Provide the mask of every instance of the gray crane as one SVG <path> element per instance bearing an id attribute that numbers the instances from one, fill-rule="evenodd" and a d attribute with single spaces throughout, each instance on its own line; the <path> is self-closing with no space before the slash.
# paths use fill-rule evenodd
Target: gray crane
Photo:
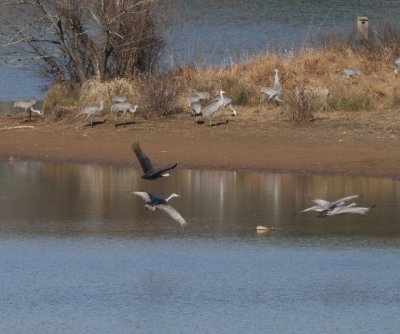
<path id="1" fill-rule="evenodd" d="M 212 117 L 223 105 L 224 98 L 223 94 L 226 92 L 221 90 L 220 93 L 220 99 L 215 101 L 203 108 L 201 112 L 203 117 L 211 119 L 210 120 L 210 127 L 212 124 Z"/>
<path id="2" fill-rule="evenodd" d="M 354 214 L 367 215 L 371 213 L 375 207 L 375 204 L 371 207 L 358 207 L 356 203 L 351 203 L 351 204 L 344 206 L 338 206 L 334 208 L 331 210 L 321 213 L 320 217 L 330 216 L 346 214 Z"/>
<path id="3" fill-rule="evenodd" d="M 315 211 L 323 215 L 325 215 L 326 212 L 331 211 L 337 207 L 343 206 L 347 203 L 346 202 L 352 199 L 358 198 L 359 196 L 357 193 L 356 195 L 352 195 L 341 198 L 336 200 L 332 202 L 322 199 L 313 199 L 312 202 L 317 205 L 305 209 L 299 212 L 299 213 L 303 213 L 311 211 Z"/>
<path id="4" fill-rule="evenodd" d="M 327 98 L 329 96 L 330 92 L 329 88 L 325 85 L 322 89 L 321 87 L 321 91 L 320 91 L 322 96 L 325 98 Z"/>
<path id="5" fill-rule="evenodd" d="M 231 98 L 227 96 L 223 96 L 222 101 L 222 107 L 224 108 L 228 106 L 232 112 L 232 115 L 235 116 L 237 115 L 237 111 L 233 108 L 232 103 L 232 98 Z M 217 101 L 220 101 L 221 98 L 219 94 L 215 100 Z"/>
<path id="6" fill-rule="evenodd" d="M 150 210 L 154 212 L 157 208 L 167 214 L 173 219 L 179 223 L 183 228 L 189 228 L 188 224 L 178 211 L 167 203 L 171 199 L 175 197 L 179 197 L 181 196 L 174 193 L 165 199 L 157 197 L 150 193 L 146 192 L 133 192 L 131 193 L 142 198 L 146 203 L 145 208 Z"/>
<path id="7" fill-rule="evenodd" d="M 268 96 L 268 100 L 274 99 L 277 102 L 281 102 L 281 103 L 285 102 L 281 99 L 280 94 L 281 96 L 281 89 L 282 89 L 279 78 L 279 71 L 280 70 L 276 69 L 273 71 L 275 72 L 274 77 L 274 84 L 272 88 L 270 87 L 262 87 L 260 91 Z"/>
<path id="8" fill-rule="evenodd" d="M 342 78 L 345 79 L 349 79 L 349 78 L 361 75 L 361 71 L 357 69 L 353 68 L 345 68 L 342 73 Z"/>
<path id="9" fill-rule="evenodd" d="M 193 103 L 202 101 L 203 100 L 209 100 L 210 96 L 210 93 L 203 91 L 201 92 L 196 92 L 187 97 L 188 104 L 189 106 Z"/>
<path id="10" fill-rule="evenodd" d="M 117 115 L 121 112 L 123 113 L 123 117 L 125 117 L 126 113 L 126 112 L 130 112 L 133 115 L 136 111 L 138 107 L 137 105 L 132 106 L 132 104 L 131 104 L 127 102 L 123 103 L 117 103 L 112 105 L 111 108 L 111 113 L 114 113 L 115 123 L 116 121 Z"/>
<path id="11" fill-rule="evenodd" d="M 398 57 L 394 62 L 396 66 L 396 70 L 395 68 L 394 72 L 396 76 L 400 73 L 400 57 Z"/>
<path id="12" fill-rule="evenodd" d="M 14 108 L 20 108 L 25 110 L 28 114 L 29 121 L 31 121 L 32 116 L 32 112 L 41 114 L 41 111 L 39 111 L 35 109 L 33 109 L 33 107 L 37 102 L 37 100 L 33 98 L 32 99 L 20 100 L 16 101 L 13 105 Z"/>
<path id="13" fill-rule="evenodd" d="M 118 103 L 123 103 L 127 102 L 127 97 L 123 96 L 113 96 L 112 98 L 112 102 L 113 104 Z"/>
<path id="14" fill-rule="evenodd" d="M 93 126 L 93 116 L 102 112 L 103 110 L 103 101 L 100 101 L 100 105 L 98 106 L 92 106 L 86 107 L 80 111 L 80 115 L 86 115 L 87 117 L 91 117 L 91 126 Z"/>
<path id="15" fill-rule="evenodd" d="M 191 111 L 192 109 L 192 114 L 195 118 L 195 122 L 197 122 L 197 117 L 202 116 L 202 106 L 200 102 L 199 101 L 197 102 L 192 102 L 190 105 Z"/>

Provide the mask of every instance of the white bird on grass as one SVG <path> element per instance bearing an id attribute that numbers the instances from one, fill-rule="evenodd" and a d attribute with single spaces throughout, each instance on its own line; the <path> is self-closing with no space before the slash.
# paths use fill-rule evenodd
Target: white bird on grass
<path id="1" fill-rule="evenodd" d="M 279 71 L 280 70 L 276 69 L 273 71 L 275 72 L 274 77 L 274 84 L 272 88 L 270 87 L 263 87 L 261 88 L 261 92 L 267 95 L 268 95 L 268 100 L 274 99 L 275 101 L 280 102 L 285 102 L 280 98 L 282 88 L 279 79 Z"/>
<path id="2" fill-rule="evenodd" d="M 400 57 L 398 58 L 397 58 L 394 62 L 397 68 L 394 70 L 395 75 L 397 76 L 400 72 Z"/>
<path id="3" fill-rule="evenodd" d="M 342 73 L 342 78 L 345 79 L 350 79 L 348 78 L 353 77 L 361 75 L 361 71 L 357 70 L 359 69 L 349 68 L 345 68 Z"/>
<path id="4" fill-rule="evenodd" d="M 166 213 L 173 219 L 179 223 L 183 228 L 189 228 L 188 224 L 178 211 L 171 206 L 167 204 L 169 200 L 175 197 L 180 197 L 180 195 L 173 193 L 168 197 L 164 199 L 155 196 L 150 193 L 146 192 L 132 192 L 132 194 L 136 195 L 142 198 L 146 203 L 145 208 L 154 211 L 158 209 Z"/>

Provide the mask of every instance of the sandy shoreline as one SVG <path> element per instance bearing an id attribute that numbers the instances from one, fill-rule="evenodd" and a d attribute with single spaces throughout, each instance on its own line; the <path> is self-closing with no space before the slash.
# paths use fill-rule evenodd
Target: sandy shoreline
<path id="1" fill-rule="evenodd" d="M 139 166 L 129 147 L 135 141 L 139 141 L 143 149 L 157 165 L 178 161 L 178 168 L 219 169 L 243 171 L 267 171 L 274 172 L 341 175 L 400 178 L 400 135 L 397 130 L 383 131 L 378 125 L 365 127 L 372 123 L 367 120 L 358 121 L 331 114 L 329 118 L 324 115 L 311 124 L 295 124 L 268 112 L 261 118 L 259 114 L 229 118 L 229 123 L 213 127 L 195 124 L 192 118 L 182 115 L 166 119 L 148 120 L 137 120 L 136 124 L 116 128 L 111 121 L 93 128 L 83 127 L 82 121 L 74 124 L 58 123 L 54 125 L 39 119 L 31 123 L 33 129 L 19 129 L 3 130 L 10 127 L 21 125 L 21 114 L 0 117 L 0 150 L 0 156 L 4 159 L 18 159 L 73 163 L 128 165 Z M 219 120 L 223 121 L 227 118 L 222 115 Z"/>

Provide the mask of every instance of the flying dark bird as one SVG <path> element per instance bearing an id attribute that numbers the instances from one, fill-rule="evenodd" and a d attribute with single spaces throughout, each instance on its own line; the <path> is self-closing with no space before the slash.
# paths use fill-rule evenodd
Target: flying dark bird
<path id="1" fill-rule="evenodd" d="M 171 199 L 175 197 L 179 197 L 181 196 L 174 193 L 165 199 L 157 197 L 147 192 L 132 192 L 132 194 L 136 195 L 142 198 L 146 203 L 145 208 L 150 209 L 148 210 L 154 211 L 158 209 L 166 213 L 183 227 L 189 227 L 184 219 L 176 209 L 166 203 Z"/>
<path id="2" fill-rule="evenodd" d="M 139 144 L 140 143 L 134 143 L 131 148 L 133 148 L 132 149 L 136 155 L 143 170 L 144 174 L 142 177 L 143 179 L 154 180 L 163 177 L 169 176 L 169 173 L 166 173 L 166 171 L 173 169 L 177 166 L 177 163 L 174 164 L 170 166 L 162 168 L 154 169 L 150 160 L 143 152 Z"/>

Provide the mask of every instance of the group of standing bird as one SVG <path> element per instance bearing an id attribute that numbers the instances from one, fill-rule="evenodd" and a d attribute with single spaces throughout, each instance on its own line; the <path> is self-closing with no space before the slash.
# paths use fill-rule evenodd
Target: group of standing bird
<path id="1" fill-rule="evenodd" d="M 115 123 L 119 113 L 123 113 L 124 118 L 127 112 L 131 113 L 133 115 L 136 111 L 138 107 L 137 105 L 133 105 L 127 101 L 127 97 L 123 96 L 112 96 L 112 104 L 110 110 L 111 113 L 114 114 L 114 119 Z M 84 115 L 91 118 L 91 126 L 93 126 L 93 115 L 99 114 L 103 112 L 103 100 L 101 100 L 99 106 L 91 106 L 83 108 L 80 112 L 80 115 Z"/>
<path id="2" fill-rule="evenodd" d="M 169 200 L 176 197 L 180 197 L 180 195 L 173 193 L 165 199 L 156 196 L 148 192 L 136 191 L 131 193 L 142 198 L 146 203 L 145 208 L 151 211 L 155 211 L 157 209 L 162 211 L 169 215 L 173 219 L 179 223 L 183 228 L 189 228 L 188 224 L 178 211 L 170 205 L 168 204 Z M 166 177 L 171 175 L 167 171 L 174 169 L 177 165 L 177 163 L 164 167 L 160 168 L 154 168 L 149 158 L 145 154 L 142 150 L 139 143 L 134 143 L 131 147 L 137 158 L 141 166 L 144 173 L 142 176 L 143 179 L 148 180 L 156 180 L 162 177 Z"/>
<path id="3" fill-rule="evenodd" d="M 237 116 L 237 111 L 233 108 L 232 103 L 233 103 L 232 98 L 225 96 L 226 92 L 220 89 L 219 95 L 210 103 L 204 106 L 204 109 L 202 103 L 210 99 L 210 94 L 207 92 L 196 92 L 190 95 L 187 99 L 189 106 L 191 109 L 197 123 L 197 117 L 202 117 L 209 120 L 209 126 L 212 126 L 212 118 L 214 114 L 218 112 L 222 108 L 228 107 L 232 112 L 232 116 Z"/>

